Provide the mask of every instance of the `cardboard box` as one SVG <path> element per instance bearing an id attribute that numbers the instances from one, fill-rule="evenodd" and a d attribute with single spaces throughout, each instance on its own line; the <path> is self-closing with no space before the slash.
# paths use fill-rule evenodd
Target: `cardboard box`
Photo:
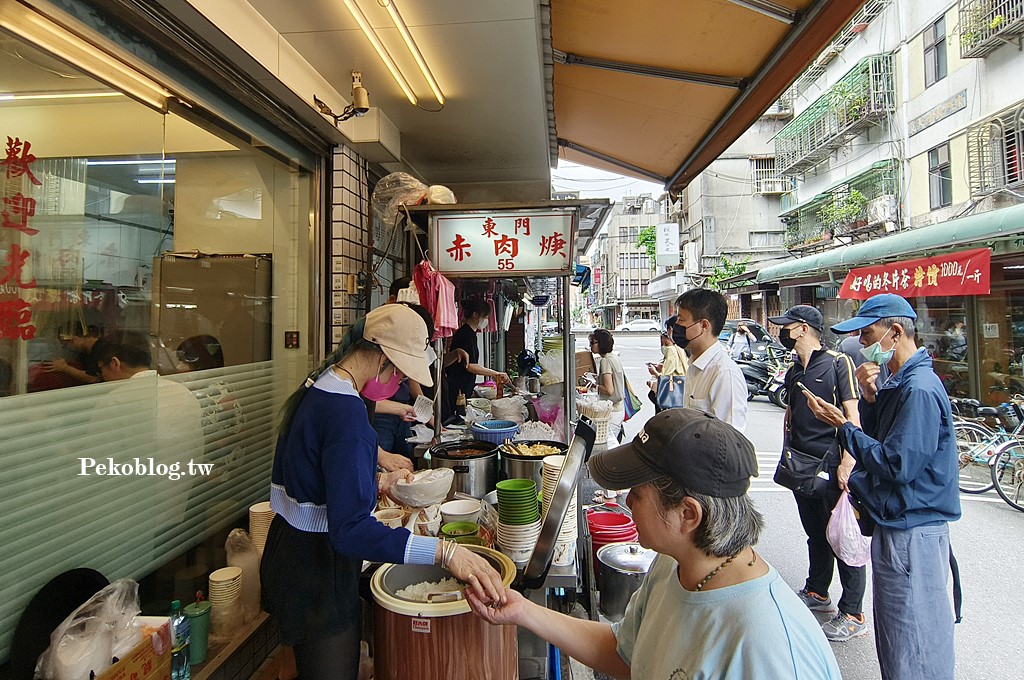
<path id="1" fill-rule="evenodd" d="M 596 373 L 596 367 L 593 354 L 588 351 L 577 351 L 575 354 L 575 384 L 580 385 L 579 381 L 583 374 L 589 372 Z"/>
<path id="2" fill-rule="evenodd" d="M 156 617 L 138 616 L 135 621 L 145 626 L 157 629 L 150 636 L 146 637 L 127 654 L 96 678 L 96 680 L 171 680 L 171 640 L 170 619 L 166 617 Z"/>

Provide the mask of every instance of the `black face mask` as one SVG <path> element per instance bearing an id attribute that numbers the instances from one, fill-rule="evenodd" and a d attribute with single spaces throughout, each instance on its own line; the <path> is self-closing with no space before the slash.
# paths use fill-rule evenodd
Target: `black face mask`
<path id="1" fill-rule="evenodd" d="M 779 341 L 786 349 L 791 351 L 794 350 L 797 340 L 790 335 L 790 329 L 782 328 L 779 334 Z"/>
<path id="2" fill-rule="evenodd" d="M 672 325 L 672 339 L 674 343 L 682 349 L 686 349 L 691 340 L 685 336 L 689 328 L 699 324 L 699 321 L 687 326 Z"/>

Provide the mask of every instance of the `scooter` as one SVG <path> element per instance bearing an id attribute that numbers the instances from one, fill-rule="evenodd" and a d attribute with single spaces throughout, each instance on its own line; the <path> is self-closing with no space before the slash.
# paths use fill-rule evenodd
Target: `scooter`
<path id="1" fill-rule="evenodd" d="M 762 359 L 746 358 L 737 362 L 743 374 L 748 390 L 748 401 L 759 395 L 767 395 L 772 403 L 781 408 L 786 408 L 786 389 L 784 383 L 784 377 L 791 363 L 787 352 L 778 352 L 769 347 L 766 358 Z"/>

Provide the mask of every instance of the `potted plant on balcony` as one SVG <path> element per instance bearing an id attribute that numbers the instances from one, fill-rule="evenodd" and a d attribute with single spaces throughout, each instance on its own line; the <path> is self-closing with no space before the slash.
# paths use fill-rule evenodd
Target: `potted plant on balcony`
<path id="1" fill-rule="evenodd" d="M 858 190 L 854 189 L 822 207 L 817 214 L 818 221 L 826 229 L 833 233 L 840 232 L 845 228 L 865 226 L 867 222 L 863 215 L 864 209 L 868 202 L 864 194 Z"/>
<path id="2" fill-rule="evenodd" d="M 849 122 L 854 122 L 862 117 L 866 111 L 867 100 L 865 94 L 857 89 L 849 83 L 839 82 L 832 88 L 831 97 L 831 105 L 833 110 L 840 118 L 844 118 Z"/>

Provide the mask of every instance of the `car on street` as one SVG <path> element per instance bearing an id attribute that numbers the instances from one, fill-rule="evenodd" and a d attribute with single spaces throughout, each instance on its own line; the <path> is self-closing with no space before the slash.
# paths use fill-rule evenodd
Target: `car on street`
<path id="1" fill-rule="evenodd" d="M 663 330 L 663 326 L 659 321 L 651 319 L 635 319 L 627 323 L 617 326 L 615 330 L 618 332 L 659 332 Z"/>
<path id="2" fill-rule="evenodd" d="M 571 326 L 570 333 L 577 335 L 585 335 L 593 332 L 597 328 L 593 325 L 589 324 L 579 324 L 575 323 Z"/>

